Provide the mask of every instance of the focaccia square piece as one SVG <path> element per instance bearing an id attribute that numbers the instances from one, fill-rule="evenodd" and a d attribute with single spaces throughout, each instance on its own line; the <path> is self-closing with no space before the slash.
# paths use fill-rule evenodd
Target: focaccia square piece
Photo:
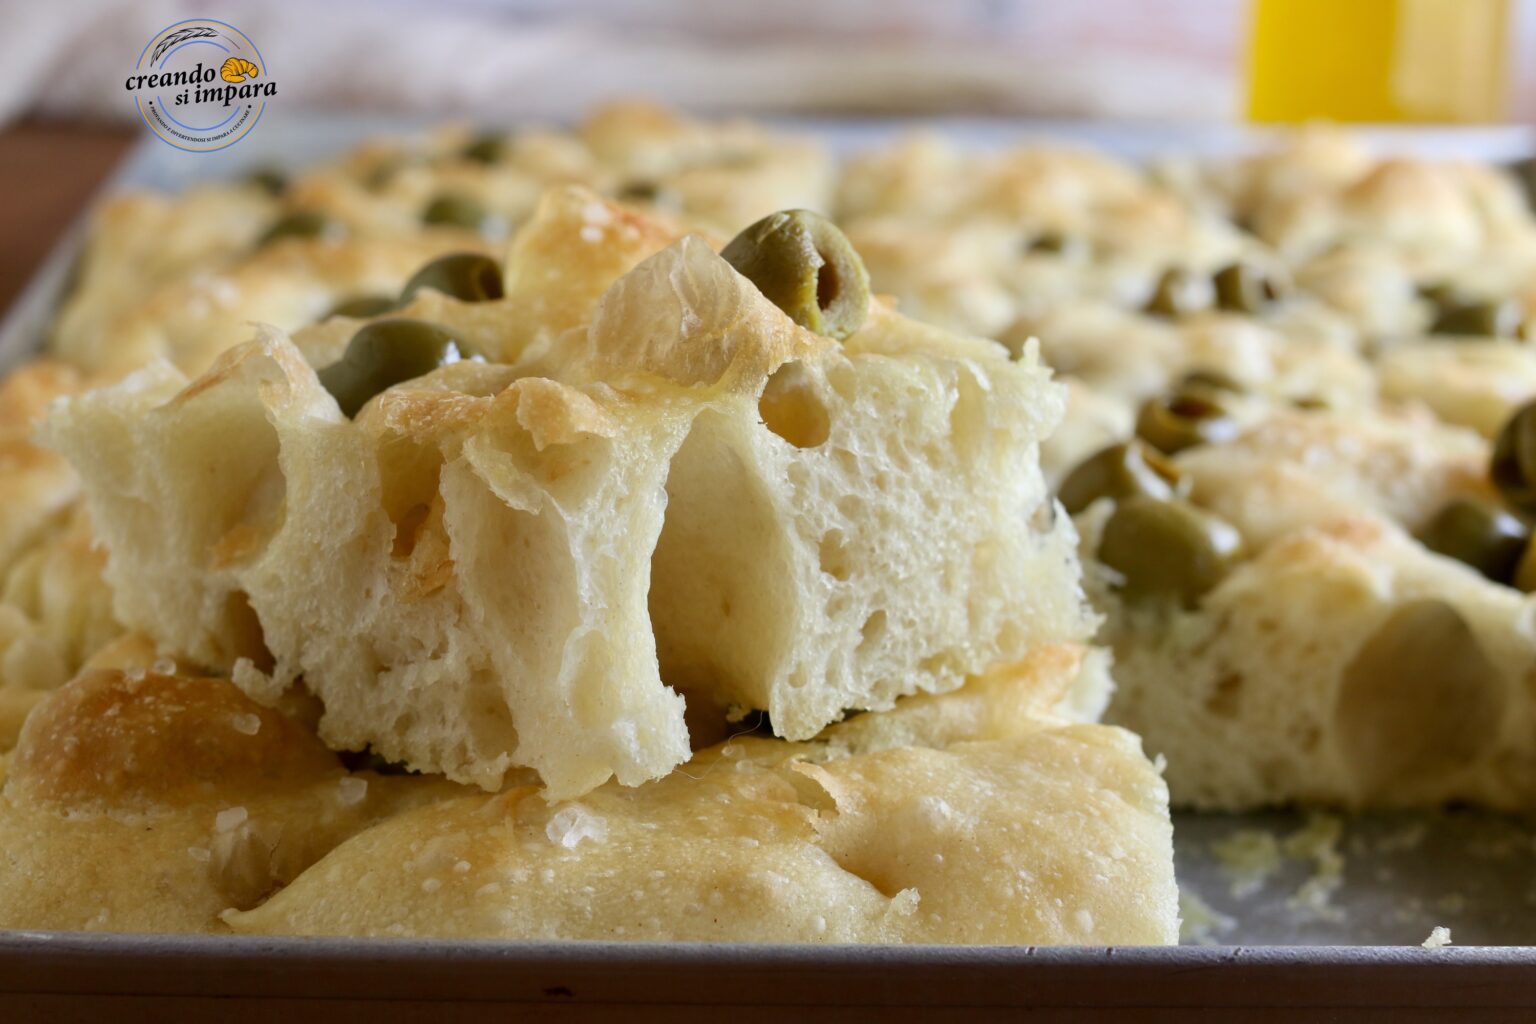
<path id="1" fill-rule="evenodd" d="M 701 240 L 684 237 L 614 282 L 584 325 L 524 351 L 521 366 L 462 362 L 384 392 L 348 421 L 294 345 L 275 331 L 229 353 L 195 382 L 164 366 L 61 408 L 49 434 L 81 471 L 109 557 L 122 620 L 204 664 L 232 671 L 247 691 L 268 702 L 299 680 L 326 705 L 320 733 L 326 740 L 495 789 L 514 764 L 535 767 L 555 798 L 577 795 L 613 776 L 630 785 L 661 776 L 689 756 L 682 697 L 730 713 L 765 709 L 780 736 L 807 739 L 851 709 L 884 709 L 902 694 L 953 690 L 969 674 L 1022 657 L 1040 644 L 1083 639 L 1094 621 L 1082 599 L 1070 520 L 1056 514 L 1038 466 L 1038 446 L 1061 418 L 1063 397 L 1032 348 L 1014 360 L 999 346 L 922 327 L 875 302 L 863 327 L 840 344 L 798 326 Z M 440 305 L 444 325 L 523 316 L 513 302 Z M 567 248 L 568 273 L 590 273 L 580 242 Z"/>

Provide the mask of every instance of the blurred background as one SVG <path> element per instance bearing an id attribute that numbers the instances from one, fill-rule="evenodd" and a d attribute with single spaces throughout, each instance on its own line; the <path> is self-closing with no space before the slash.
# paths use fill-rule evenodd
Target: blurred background
<path id="1" fill-rule="evenodd" d="M 193 16 L 227 19 L 254 39 L 283 85 L 283 109 L 402 111 L 439 115 L 570 117 L 603 98 L 637 92 L 699 111 L 1005 114 L 1050 117 L 1203 120 L 1282 120 L 1327 116 L 1360 120 L 1485 121 L 1536 116 L 1536 0 L 916 0 L 775 0 L 761 4 L 695 0 L 362 0 L 231 2 L 216 0 L 84 0 L 70 3 L 0 0 L 0 122 L 27 116 L 124 120 L 134 115 L 120 82 L 143 42 L 167 24 Z"/>
<path id="2" fill-rule="evenodd" d="M 975 115 L 1209 126 L 1330 119 L 1372 122 L 1487 124 L 1536 122 L 1536 0 L 874 0 L 777 0 L 747 4 L 695 0 L 267 0 L 239 3 L 222 0 L 0 0 L 0 238 L 0 308 L 4 308 L 129 146 L 149 137 L 122 82 L 147 41 L 165 26 L 193 16 L 229 20 L 255 41 L 281 90 L 270 117 L 298 119 L 310 112 L 462 118 L 491 123 L 531 118 L 571 119 L 605 98 L 640 95 L 706 114 Z"/>

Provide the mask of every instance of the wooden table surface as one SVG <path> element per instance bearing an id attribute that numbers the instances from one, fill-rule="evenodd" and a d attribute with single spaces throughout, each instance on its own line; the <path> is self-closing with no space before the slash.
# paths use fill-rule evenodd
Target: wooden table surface
<path id="1" fill-rule="evenodd" d="M 141 126 L 22 121 L 0 131 L 0 244 L 0 316 L 9 306 L 97 188 L 143 131 Z"/>

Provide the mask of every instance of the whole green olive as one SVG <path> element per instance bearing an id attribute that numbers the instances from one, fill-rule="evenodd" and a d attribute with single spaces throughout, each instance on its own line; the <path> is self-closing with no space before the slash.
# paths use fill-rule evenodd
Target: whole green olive
<path id="1" fill-rule="evenodd" d="M 1212 283 L 1208 278 L 1194 274 L 1182 268 L 1175 267 L 1165 270 L 1159 279 L 1150 298 L 1144 308 L 1144 312 L 1167 317 L 1179 317 L 1191 314 L 1207 308 L 1211 305 L 1214 293 Z"/>
<path id="2" fill-rule="evenodd" d="M 503 298 L 505 294 L 501 269 L 494 259 L 480 253 L 464 252 L 445 255 L 426 264 L 409 279 L 402 290 L 402 302 L 407 302 L 424 288 L 431 288 L 464 302 L 480 302 Z"/>
<path id="3" fill-rule="evenodd" d="M 1341 752 L 1365 798 L 1387 789 L 1400 793 L 1405 785 L 1437 779 L 1461 769 L 1487 751 L 1489 738 L 1503 721 L 1506 689 L 1499 670 L 1460 611 L 1440 598 L 1409 599 L 1391 611 L 1342 670 L 1334 715 Z"/>
<path id="4" fill-rule="evenodd" d="M 1141 406 L 1136 423 L 1136 435 L 1166 454 L 1171 455 L 1200 444 L 1224 443 L 1235 438 L 1239 431 L 1239 424 L 1213 389 L 1183 388 L 1169 395 L 1152 397 Z"/>
<path id="5" fill-rule="evenodd" d="M 257 242 L 257 246 L 263 246 L 282 239 L 295 238 L 314 238 L 336 233 L 336 225 L 323 214 L 315 211 L 301 210 L 286 214 L 270 226 Z"/>
<path id="6" fill-rule="evenodd" d="M 491 131 L 478 135 L 466 145 L 460 154 L 464 159 L 488 165 L 500 162 L 510 149 L 511 137 L 507 132 Z"/>
<path id="7" fill-rule="evenodd" d="M 1418 534 L 1420 541 L 1430 550 L 1465 563 L 1495 582 L 1512 584 L 1518 566 L 1530 540 L 1530 529 L 1517 517 L 1490 503 L 1472 498 L 1455 498 L 1443 506 Z"/>
<path id="8" fill-rule="evenodd" d="M 1250 263 L 1240 261 L 1229 265 L 1216 272 L 1212 279 L 1215 290 L 1217 306 L 1223 310 L 1251 314 L 1260 313 L 1271 303 L 1283 296 L 1284 288 L 1281 282 L 1273 275 Z"/>
<path id="9" fill-rule="evenodd" d="M 1536 514 L 1536 402 L 1531 402 L 1519 409 L 1506 421 L 1495 442 L 1490 462 L 1490 479 L 1509 503 L 1524 512 Z"/>
<path id="10" fill-rule="evenodd" d="M 392 386 L 471 356 L 470 351 L 441 326 L 416 319 L 395 318 L 372 322 L 359 328 L 350 341 L 341 360 L 318 372 L 320 382 L 336 399 L 341 411 L 348 417 L 354 417 L 371 398 Z"/>
<path id="11" fill-rule="evenodd" d="M 1102 496 L 1118 501 L 1138 494 L 1167 501 L 1181 491 L 1184 479 L 1179 469 L 1158 451 L 1140 440 L 1134 438 L 1129 441 L 1107 447 L 1086 459 L 1069 473 L 1058 489 L 1058 497 L 1066 511 L 1074 515 Z"/>
<path id="12" fill-rule="evenodd" d="M 452 226 L 476 231 L 480 230 L 488 215 L 486 208 L 474 198 L 463 194 L 443 194 L 434 198 L 423 211 L 422 220 L 424 224 Z"/>
<path id="13" fill-rule="evenodd" d="M 840 341 L 857 331 L 867 318 L 870 293 L 868 274 L 862 259 L 842 231 L 821 215 L 805 210 L 789 210 L 769 215 L 743 230 L 722 251 L 720 255 L 801 327 Z"/>
<path id="14" fill-rule="evenodd" d="M 1171 598 L 1188 607 L 1221 581 L 1239 556 L 1242 548 L 1241 535 L 1229 523 L 1182 500 L 1167 501 L 1138 494 L 1121 501 L 1105 524 L 1098 549 L 1098 560 L 1121 576 L 1120 590 L 1130 599 Z"/>
<path id="15" fill-rule="evenodd" d="M 391 311 L 398 307 L 398 300 L 388 296 L 364 295 L 342 301 L 332 308 L 322 319 L 329 319 L 333 317 L 345 317 L 357 319 L 364 319 L 378 316 Z"/>
<path id="16" fill-rule="evenodd" d="M 260 189 L 269 195 L 275 197 L 282 195 L 288 187 L 288 176 L 280 169 L 273 166 L 262 166 L 249 171 L 244 179 L 246 183 Z"/>
<path id="17" fill-rule="evenodd" d="M 1519 336 L 1525 319 L 1524 307 L 1517 299 L 1510 298 L 1499 300 L 1486 300 L 1442 305 L 1431 328 L 1431 334 L 1514 338 Z"/>

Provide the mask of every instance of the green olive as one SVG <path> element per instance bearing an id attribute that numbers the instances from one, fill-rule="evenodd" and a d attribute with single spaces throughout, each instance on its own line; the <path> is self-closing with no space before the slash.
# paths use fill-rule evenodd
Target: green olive
<path id="1" fill-rule="evenodd" d="M 446 255 L 427 263 L 408 280 L 402 291 L 402 302 L 408 302 L 423 288 L 431 288 L 464 302 L 480 302 L 503 298 L 505 293 L 500 266 L 491 258 L 480 253 L 465 252 Z"/>
<path id="2" fill-rule="evenodd" d="M 288 177 L 281 169 L 271 166 L 264 166 L 253 169 L 245 176 L 245 182 L 264 191 L 269 195 L 275 197 L 282 195 L 288 187 Z"/>
<path id="3" fill-rule="evenodd" d="M 423 212 L 422 218 L 423 224 L 452 226 L 479 231 L 488 215 L 484 206 L 474 198 L 461 194 L 444 194 L 438 196 L 431 201 Z"/>
<path id="4" fill-rule="evenodd" d="M 1154 397 L 1143 404 L 1136 420 L 1136 435 L 1166 454 L 1171 455 L 1200 444 L 1224 443 L 1236 438 L 1240 425 L 1213 391 L 1206 389 L 1179 389 L 1171 395 Z"/>
<path id="5" fill-rule="evenodd" d="M 1486 753 L 1491 736 L 1505 717 L 1505 688 L 1501 673 L 1462 614 L 1441 598 L 1422 598 L 1404 602 L 1391 611 L 1342 670 L 1334 716 L 1341 751 L 1365 798 L 1385 790 L 1400 793 L 1407 787 L 1453 774 Z"/>
<path id="6" fill-rule="evenodd" d="M 332 308 L 322 319 L 329 319 L 335 317 L 345 317 L 357 319 L 373 318 L 398 308 L 398 301 L 390 296 L 364 295 L 342 301 Z"/>
<path id="7" fill-rule="evenodd" d="M 1282 297 L 1284 288 L 1277 278 L 1252 264 L 1244 262 L 1237 262 L 1222 268 L 1213 277 L 1217 306 L 1223 310 L 1252 314 L 1260 313 L 1272 302 Z"/>
<path id="8" fill-rule="evenodd" d="M 1166 501 L 1139 494 L 1120 502 L 1105 524 L 1098 550 L 1098 560 L 1121 576 L 1120 590 L 1130 599 L 1171 598 L 1190 608 L 1224 577 L 1241 552 L 1241 537 L 1236 529 L 1219 518 L 1180 500 Z"/>
<path id="9" fill-rule="evenodd" d="M 331 393 L 346 416 L 354 417 L 371 398 L 392 386 L 468 357 L 471 353 L 445 329 L 435 324 L 408 318 L 394 318 L 367 323 L 353 335 L 341 360 L 319 372 L 320 383 Z"/>
<path id="10" fill-rule="evenodd" d="M 740 232 L 721 252 L 722 257 L 801 327 L 840 341 L 857 331 L 867 318 L 870 293 L 868 276 L 864 263 L 843 232 L 821 215 L 805 210 L 789 210 L 769 215 Z"/>
<path id="11" fill-rule="evenodd" d="M 1430 550 L 1465 563 L 1495 582 L 1511 584 L 1530 539 L 1530 530 L 1519 518 L 1488 502 L 1469 498 L 1457 498 L 1447 503 L 1418 534 L 1420 541 Z"/>
<path id="12" fill-rule="evenodd" d="M 615 198 L 624 203 L 651 203 L 656 201 L 662 192 L 660 188 L 655 182 L 644 180 L 634 180 L 625 183 L 616 191 Z"/>
<path id="13" fill-rule="evenodd" d="M 504 132 L 487 132 L 479 135 L 474 139 L 460 152 L 464 159 L 489 165 L 499 163 L 506 155 L 510 147 L 511 139 L 510 135 Z"/>
<path id="14" fill-rule="evenodd" d="M 1236 395 L 1246 394 L 1247 390 L 1241 383 L 1222 371 L 1208 368 L 1197 368 L 1187 372 L 1181 379 L 1178 390 L 1204 390 L 1212 392 L 1224 392 Z"/>
<path id="15" fill-rule="evenodd" d="M 1180 317 L 1208 308 L 1211 304 L 1213 296 L 1213 286 L 1208 279 L 1181 268 L 1170 268 L 1161 275 L 1145 308 L 1145 312 L 1166 317 Z"/>
<path id="16" fill-rule="evenodd" d="M 1431 328 L 1431 334 L 1444 335 L 1477 336 L 1514 338 L 1519 336 L 1525 317 L 1523 306 L 1517 299 L 1475 301 L 1442 305 Z"/>
<path id="17" fill-rule="evenodd" d="M 280 239 L 295 238 L 314 238 L 333 233 L 335 226 L 324 214 L 313 211 L 302 210 L 287 214 L 271 225 L 258 241 L 258 246 L 264 246 Z"/>
<path id="18" fill-rule="evenodd" d="M 1183 475 L 1162 453 L 1134 437 L 1127 442 L 1110 446 L 1089 457 L 1069 473 L 1058 489 L 1058 497 L 1067 512 L 1075 514 L 1103 496 L 1118 501 L 1138 494 L 1167 501 L 1182 489 Z"/>
<path id="19" fill-rule="evenodd" d="M 1448 281 L 1425 282 L 1416 286 L 1417 295 L 1438 307 L 1444 307 L 1466 303 L 1474 300 L 1460 286 Z"/>
<path id="20" fill-rule="evenodd" d="M 1507 420 L 1495 442 L 1490 463 L 1490 479 L 1509 503 L 1524 512 L 1536 514 L 1536 402 L 1531 402 L 1521 408 Z"/>

